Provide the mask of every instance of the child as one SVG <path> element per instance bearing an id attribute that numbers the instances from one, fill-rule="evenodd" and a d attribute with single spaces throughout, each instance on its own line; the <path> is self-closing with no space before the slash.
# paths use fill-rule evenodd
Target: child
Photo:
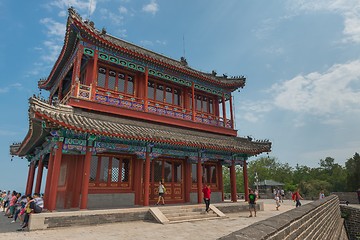
<path id="1" fill-rule="evenodd" d="M 279 210 L 280 204 L 280 198 L 278 193 L 275 197 L 276 205 L 276 210 Z"/>

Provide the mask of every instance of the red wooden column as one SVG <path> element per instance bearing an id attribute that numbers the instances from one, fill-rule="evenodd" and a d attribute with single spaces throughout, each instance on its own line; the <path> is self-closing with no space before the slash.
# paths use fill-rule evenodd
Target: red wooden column
<path id="1" fill-rule="evenodd" d="M 201 154 L 199 153 L 197 165 L 197 182 L 198 198 L 198 203 L 202 203 L 202 173 L 201 158 Z"/>
<path id="2" fill-rule="evenodd" d="M 191 102 L 192 106 L 192 121 L 196 122 L 195 121 L 195 117 L 196 113 L 195 108 L 195 86 L 193 81 L 192 83 L 192 104 Z"/>
<path id="3" fill-rule="evenodd" d="M 91 147 L 87 147 L 86 155 L 85 155 L 83 172 L 82 181 L 81 198 L 80 209 L 85 209 L 87 208 L 88 194 L 89 185 L 90 173 L 91 155 Z"/>
<path id="4" fill-rule="evenodd" d="M 148 112 L 148 67 L 146 67 L 145 70 L 145 89 L 144 104 L 144 111 L 147 112 Z"/>
<path id="5" fill-rule="evenodd" d="M 218 176 L 219 184 L 219 190 L 221 190 L 222 194 L 222 201 L 224 201 L 224 192 L 223 181 L 222 166 L 220 163 L 221 162 L 218 162 L 217 167 Z"/>
<path id="6" fill-rule="evenodd" d="M 226 111 L 225 96 L 223 92 L 222 99 L 222 103 L 223 117 L 224 127 L 226 127 Z"/>
<path id="7" fill-rule="evenodd" d="M 29 168 L 27 184 L 26 191 L 26 195 L 31 194 L 32 194 L 33 185 L 35 172 L 35 163 L 30 163 Z"/>
<path id="8" fill-rule="evenodd" d="M 149 194 L 150 176 L 150 150 L 148 146 L 147 147 L 146 152 L 145 167 L 144 172 L 145 170 L 144 177 L 144 206 L 149 206 Z"/>
<path id="9" fill-rule="evenodd" d="M 244 185 L 245 201 L 248 201 L 249 197 L 249 193 L 248 188 L 249 190 L 248 183 L 247 167 L 246 159 L 244 159 L 243 168 Z"/>
<path id="10" fill-rule="evenodd" d="M 45 188 L 44 203 L 44 208 L 48 208 L 49 197 L 50 193 L 51 185 L 52 172 L 53 168 L 53 164 L 54 158 L 53 149 L 51 149 L 49 158 L 48 163 L 48 168 L 46 182 Z"/>
<path id="11" fill-rule="evenodd" d="M 56 206 L 56 201 L 57 193 L 58 183 L 60 172 L 61 162 L 62 156 L 62 152 L 63 142 L 58 142 L 57 145 L 57 149 L 56 149 L 54 158 L 53 165 L 51 180 L 51 190 L 49 194 L 48 209 L 49 211 L 55 210 Z"/>
<path id="12" fill-rule="evenodd" d="M 99 51 L 95 50 L 93 64 L 92 75 L 92 79 L 91 86 L 92 84 L 91 94 L 91 99 L 94 100 L 95 98 L 96 88 L 97 84 L 98 70 L 98 52 Z"/>
<path id="13" fill-rule="evenodd" d="M 231 189 L 231 201 L 233 202 L 237 202 L 237 198 L 236 183 L 236 175 L 235 164 L 234 160 L 232 160 L 232 164 L 230 168 L 230 173 Z"/>
<path id="14" fill-rule="evenodd" d="M 234 119 L 233 108 L 232 97 L 230 92 L 230 107 L 231 121 L 231 126 L 233 130 L 234 128 Z"/>
<path id="15" fill-rule="evenodd" d="M 40 194 L 41 185 L 43 172 L 43 156 L 41 156 L 39 161 L 37 175 L 35 188 L 34 192 Z"/>
<path id="16" fill-rule="evenodd" d="M 191 166 L 191 162 L 190 164 L 187 158 L 185 158 L 185 177 L 184 181 L 185 185 L 185 202 L 190 202 L 190 194 L 192 183 L 192 179 L 191 175 L 192 171 Z"/>

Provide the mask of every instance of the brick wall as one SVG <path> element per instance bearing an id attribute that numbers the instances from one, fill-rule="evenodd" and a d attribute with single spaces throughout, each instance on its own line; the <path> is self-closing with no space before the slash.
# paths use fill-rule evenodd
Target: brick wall
<path id="1" fill-rule="evenodd" d="M 342 217 L 341 216 L 338 197 L 334 195 L 310 203 L 265 220 L 259 222 L 221 238 L 222 240 L 239 239 L 237 240 L 268 239 L 344 239 L 344 240 L 348 239 L 345 230 Z"/>
<path id="2" fill-rule="evenodd" d="M 360 239 L 360 206 L 358 205 L 357 207 L 353 206 L 349 206 L 341 205 L 340 207 L 342 216 L 345 220 L 345 225 L 350 239 Z"/>

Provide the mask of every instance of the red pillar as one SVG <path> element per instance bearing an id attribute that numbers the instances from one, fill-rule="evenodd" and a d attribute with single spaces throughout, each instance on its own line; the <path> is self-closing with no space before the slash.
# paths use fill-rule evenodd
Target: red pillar
<path id="1" fill-rule="evenodd" d="M 221 190 L 222 194 L 222 201 L 224 201 L 224 192 L 223 181 L 222 166 L 220 163 L 221 162 L 218 162 L 217 167 L 219 183 L 219 189 Z"/>
<path id="2" fill-rule="evenodd" d="M 237 202 L 237 198 L 236 183 L 236 175 L 235 164 L 234 160 L 232 160 L 232 164 L 230 168 L 230 173 L 231 189 L 231 201 L 233 202 Z"/>
<path id="3" fill-rule="evenodd" d="M 192 170 L 191 167 L 191 163 L 188 162 L 186 158 L 185 163 L 185 195 L 185 202 L 190 202 L 190 194 L 192 182 L 191 174 Z"/>
<path id="4" fill-rule="evenodd" d="M 231 121 L 231 126 L 233 130 L 234 128 L 234 119 L 233 108 L 232 97 L 230 93 L 230 107 Z"/>
<path id="5" fill-rule="evenodd" d="M 145 94 L 144 99 L 144 111 L 147 112 L 148 112 L 148 67 L 146 67 L 145 70 L 145 87 L 144 96 Z"/>
<path id="6" fill-rule="evenodd" d="M 191 102 L 192 106 L 192 121 L 195 121 L 195 117 L 196 113 L 195 108 L 195 89 L 194 82 L 192 82 L 192 104 Z"/>
<path id="7" fill-rule="evenodd" d="M 82 181 L 81 198 L 80 209 L 86 209 L 87 207 L 88 193 L 90 174 L 91 155 L 91 148 L 89 147 L 87 147 L 86 156 L 85 154 L 84 164 Z"/>
<path id="8" fill-rule="evenodd" d="M 223 117 L 224 127 L 226 127 L 226 111 L 225 96 L 223 92 L 222 101 L 222 105 L 223 113 Z"/>
<path id="9" fill-rule="evenodd" d="M 243 170 L 244 184 L 245 200 L 246 201 L 248 201 L 249 197 L 249 193 L 248 188 L 249 190 L 248 183 L 247 167 L 246 159 L 245 158 L 243 165 Z"/>
<path id="10" fill-rule="evenodd" d="M 62 155 L 62 148 L 63 144 L 62 142 L 58 142 L 57 145 L 57 149 L 56 149 L 54 158 L 53 165 L 51 180 L 51 190 L 49 194 L 48 210 L 53 211 L 51 210 L 55 210 L 56 206 L 56 201 L 57 193 L 58 183 L 60 172 L 61 163 Z"/>
<path id="11" fill-rule="evenodd" d="M 202 203 L 202 173 L 201 158 L 200 153 L 198 157 L 197 168 L 197 182 L 198 198 L 198 203 Z"/>
<path id="12" fill-rule="evenodd" d="M 27 184 L 26 191 L 26 195 L 31 194 L 32 194 L 33 185 L 35 172 L 35 163 L 30 163 L 29 168 Z"/>
<path id="13" fill-rule="evenodd" d="M 53 153 L 53 149 L 51 149 L 49 158 L 48 163 L 48 168 L 46 182 L 45 188 L 44 203 L 44 208 L 48 208 L 49 197 L 51 186 L 51 182 L 53 166 L 54 157 Z"/>
<path id="14" fill-rule="evenodd" d="M 43 159 L 42 161 L 43 156 L 42 155 L 39 161 L 37 175 L 35 188 L 34 192 L 40 194 L 41 185 L 43 172 Z"/>
<path id="15" fill-rule="evenodd" d="M 145 170 L 144 179 L 144 206 L 149 206 L 149 194 L 150 176 L 150 155 L 148 147 L 147 148 L 146 152 L 145 167 L 144 172 Z"/>
<path id="16" fill-rule="evenodd" d="M 98 70 L 98 52 L 99 51 L 95 50 L 94 57 L 92 73 L 92 80 L 91 78 L 92 84 L 91 82 L 92 87 L 91 91 L 91 96 L 92 100 L 95 99 L 96 88 L 97 84 Z"/>

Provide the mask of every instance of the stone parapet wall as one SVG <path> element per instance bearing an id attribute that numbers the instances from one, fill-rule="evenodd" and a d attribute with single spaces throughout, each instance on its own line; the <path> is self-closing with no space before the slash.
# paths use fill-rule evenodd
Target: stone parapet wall
<path id="1" fill-rule="evenodd" d="M 334 193 L 330 193 L 338 196 L 340 201 L 343 202 L 347 201 L 351 204 L 358 204 L 360 203 L 358 197 L 357 192 L 332 192 Z"/>
<path id="2" fill-rule="evenodd" d="M 223 237 L 220 239 L 225 240 L 236 239 L 241 240 L 280 239 L 344 239 L 348 239 L 343 226 L 344 226 L 340 211 L 339 202 L 339 197 L 332 195 L 323 199 L 307 204 L 284 213 L 259 222 Z"/>
<path id="3" fill-rule="evenodd" d="M 340 207 L 342 216 L 345 220 L 345 225 L 350 239 L 360 239 L 360 205 L 354 206 L 349 206 L 341 205 Z"/>

